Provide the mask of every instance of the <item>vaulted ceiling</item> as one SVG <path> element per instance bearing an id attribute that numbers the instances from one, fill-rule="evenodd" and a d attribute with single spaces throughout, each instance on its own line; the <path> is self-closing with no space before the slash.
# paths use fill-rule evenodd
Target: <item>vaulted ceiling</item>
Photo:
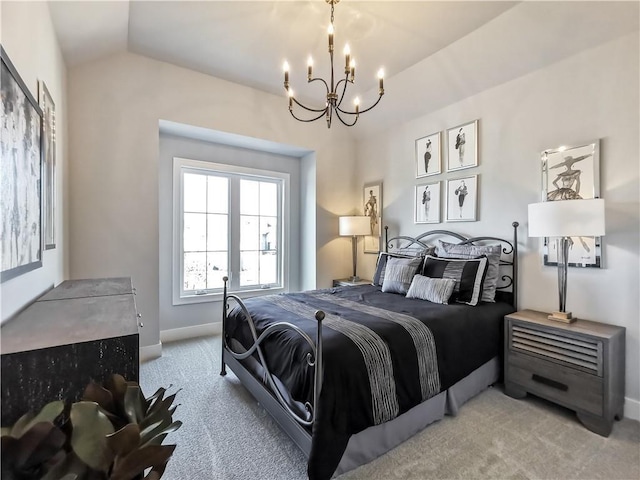
<path id="1" fill-rule="evenodd" d="M 375 98 L 377 69 L 385 67 L 387 96 L 393 96 L 395 107 L 410 119 L 413 109 L 439 108 L 468 96 L 638 29 L 638 2 L 612 2 L 396 1 L 372 1 L 342 0 L 335 7 L 336 70 L 340 73 L 344 64 L 342 49 L 347 41 L 357 62 L 355 93 Z M 309 55 L 314 57 L 314 74 L 328 77 L 327 29 L 331 9 L 325 0 L 286 1 L 234 1 L 67 1 L 50 3 L 51 14 L 65 60 L 70 67 L 120 51 L 129 51 L 279 95 L 284 96 L 282 65 L 285 59 L 291 64 L 291 82 L 300 98 L 322 98 L 321 92 L 306 85 L 306 62 Z M 416 78 L 423 78 L 422 88 L 416 89 Z"/>

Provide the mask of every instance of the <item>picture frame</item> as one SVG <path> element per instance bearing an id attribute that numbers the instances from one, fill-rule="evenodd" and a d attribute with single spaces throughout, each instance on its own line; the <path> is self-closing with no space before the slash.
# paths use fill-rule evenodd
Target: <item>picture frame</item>
<path id="1" fill-rule="evenodd" d="M 43 213 L 43 238 L 45 250 L 56 248 L 55 235 L 56 193 L 56 127 L 55 104 L 49 91 L 45 84 L 42 80 L 38 82 L 39 88 L 39 104 L 43 114 L 43 143 L 42 193 L 43 199 L 42 203 Z"/>
<path id="2" fill-rule="evenodd" d="M 447 129 L 446 139 L 447 137 L 447 172 L 470 168 L 478 166 L 478 120 L 473 121 Z"/>
<path id="3" fill-rule="evenodd" d="M 600 153 L 599 140 L 595 140 L 570 146 L 563 146 L 541 152 L 542 195 L 542 201 L 559 201 L 573 199 L 591 199 L 600 197 Z M 568 262 L 568 266 L 587 268 L 602 268 L 602 237 L 571 237 Z M 543 243 L 543 264 L 550 266 L 557 266 L 556 243 L 545 236 Z"/>
<path id="4" fill-rule="evenodd" d="M 2 133 L 0 145 L 0 175 L 2 182 L 0 209 L 0 282 L 4 282 L 30 271 L 42 267 L 42 219 L 41 196 L 42 156 L 42 111 L 9 58 L 4 48 L 0 46 L 1 68 L 0 78 L 2 119 Z"/>
<path id="5" fill-rule="evenodd" d="M 441 166 L 441 136 L 439 132 L 415 140 L 415 152 L 416 178 L 434 175 L 442 173 Z"/>
<path id="6" fill-rule="evenodd" d="M 415 186 L 414 203 L 414 224 L 427 224 L 440 223 L 441 183 L 439 180 L 438 182 L 419 184 Z"/>
<path id="7" fill-rule="evenodd" d="M 445 218 L 446 222 L 477 221 L 478 175 L 470 175 L 470 176 L 448 179 L 446 181 L 446 214 Z"/>
<path id="8" fill-rule="evenodd" d="M 380 250 L 381 235 L 382 229 L 382 182 L 366 183 L 363 188 L 363 215 L 370 217 L 371 227 L 372 232 L 371 235 L 365 236 L 363 240 L 364 248 L 364 253 L 378 254 Z"/>

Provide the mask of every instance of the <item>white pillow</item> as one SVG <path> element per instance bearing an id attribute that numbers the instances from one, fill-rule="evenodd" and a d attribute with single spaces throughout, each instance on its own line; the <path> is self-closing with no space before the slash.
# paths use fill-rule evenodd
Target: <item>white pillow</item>
<path id="1" fill-rule="evenodd" d="M 420 275 L 415 275 L 410 286 L 406 296 L 408 298 L 415 298 L 429 301 L 434 303 L 447 304 L 453 292 L 456 282 L 454 279 L 437 278 L 431 278 Z"/>

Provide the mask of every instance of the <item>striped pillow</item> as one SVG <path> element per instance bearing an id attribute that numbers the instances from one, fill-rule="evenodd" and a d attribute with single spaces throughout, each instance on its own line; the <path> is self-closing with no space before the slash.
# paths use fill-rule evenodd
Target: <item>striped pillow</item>
<path id="1" fill-rule="evenodd" d="M 400 249 L 392 253 L 388 252 L 380 252 L 378 258 L 375 272 L 372 283 L 373 285 L 382 286 L 384 279 L 387 262 L 389 258 L 414 258 L 419 257 L 423 260 L 425 255 L 432 255 L 435 251 L 435 247 L 429 247 L 425 249 Z"/>
<path id="2" fill-rule="evenodd" d="M 414 277 L 406 296 L 408 298 L 415 298 L 441 304 L 447 304 L 454 290 L 456 282 L 454 279 L 446 279 L 430 278 L 417 274 Z"/>
<path id="3" fill-rule="evenodd" d="M 422 257 L 417 257 L 413 258 L 388 258 L 386 266 L 382 288 L 382 292 L 389 293 L 395 293 L 406 294 L 414 276 L 415 276 L 423 261 Z"/>
<path id="4" fill-rule="evenodd" d="M 482 296 L 483 283 L 486 273 L 488 261 L 486 255 L 475 259 L 444 259 L 428 256 L 425 259 L 423 272 L 424 276 L 435 278 L 445 278 L 452 279 L 456 281 L 454 292 L 457 302 L 464 303 L 474 306 L 478 304 Z"/>
<path id="5" fill-rule="evenodd" d="M 502 248 L 500 245 L 491 245 L 483 246 L 463 244 L 452 244 L 439 240 L 439 244 L 436 248 L 436 255 L 441 258 L 449 258 L 468 259 L 477 258 L 485 254 L 488 260 L 487 271 L 483 285 L 482 301 L 493 302 L 495 301 L 496 290 L 499 278 L 499 270 Z"/>

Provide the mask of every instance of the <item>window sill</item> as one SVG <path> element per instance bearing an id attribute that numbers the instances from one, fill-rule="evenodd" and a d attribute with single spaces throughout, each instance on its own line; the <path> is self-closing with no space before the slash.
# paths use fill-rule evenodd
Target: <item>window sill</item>
<path id="1" fill-rule="evenodd" d="M 221 302 L 223 299 L 223 295 L 222 291 L 217 293 L 213 293 L 201 295 L 192 295 L 181 297 L 174 297 L 172 304 L 176 306 L 202 303 Z M 242 299 L 246 298 L 270 295 L 274 294 L 285 293 L 285 287 L 277 287 L 279 288 L 257 289 L 251 290 L 231 291 L 227 293 L 236 295 Z"/>

